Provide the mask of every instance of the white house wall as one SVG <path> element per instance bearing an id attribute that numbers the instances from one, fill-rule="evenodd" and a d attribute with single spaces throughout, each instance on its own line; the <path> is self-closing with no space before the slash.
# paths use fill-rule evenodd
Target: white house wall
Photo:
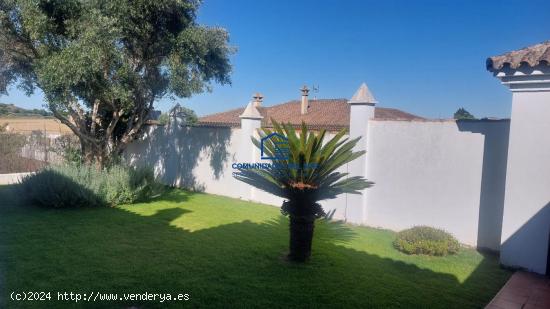
<path id="1" fill-rule="evenodd" d="M 510 144 L 503 227 L 501 260 L 504 265 L 524 268 L 540 273 L 545 273 L 547 265 L 547 259 L 550 231 L 550 91 L 513 92 L 512 117 L 510 136 Z"/>

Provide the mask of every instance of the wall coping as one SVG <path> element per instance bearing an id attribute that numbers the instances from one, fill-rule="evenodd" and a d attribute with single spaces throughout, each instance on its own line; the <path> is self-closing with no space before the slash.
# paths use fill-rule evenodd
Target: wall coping
<path id="1" fill-rule="evenodd" d="M 477 119 L 469 120 L 463 119 L 465 120 L 447 119 L 385 119 L 375 118 L 368 121 L 381 122 L 398 122 L 431 123 L 446 123 L 467 122 L 474 123 L 478 122 L 482 123 L 482 122 L 486 123 L 505 122 L 510 122 L 510 118 L 496 119 Z"/>

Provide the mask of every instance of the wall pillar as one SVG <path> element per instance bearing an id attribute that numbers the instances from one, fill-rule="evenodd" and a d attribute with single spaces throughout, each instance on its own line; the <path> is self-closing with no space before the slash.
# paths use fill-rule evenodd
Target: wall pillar
<path id="1" fill-rule="evenodd" d="M 374 118 L 375 107 L 376 101 L 364 82 L 356 92 L 352 98 L 348 103 L 350 106 L 350 127 L 349 131 L 350 139 L 361 137 L 360 141 L 356 146 L 355 151 L 367 150 L 367 133 L 369 120 Z M 346 221 L 357 224 L 361 224 L 365 223 L 367 216 L 367 209 L 366 200 L 367 188 L 360 194 L 347 194 L 347 199 L 345 215 Z M 366 176 L 366 166 L 367 154 L 353 161 L 348 164 L 348 172 L 350 176 Z"/>
<path id="2" fill-rule="evenodd" d="M 239 147 L 237 153 L 238 162 L 245 163 L 249 163 L 256 162 L 259 158 L 257 155 L 258 152 L 255 145 L 252 142 L 251 137 L 255 135 L 258 129 L 261 128 L 262 117 L 256 106 L 259 106 L 258 102 L 251 101 L 248 104 L 243 113 L 239 116 L 241 121 L 241 129 L 239 143 Z M 238 184 L 238 187 L 240 198 L 247 200 L 251 200 L 253 195 L 253 187 L 243 182 L 235 180 Z"/>
<path id="3" fill-rule="evenodd" d="M 507 266 L 521 268 L 543 274 L 550 272 L 547 268 L 550 237 L 550 66 L 540 64 L 534 67 L 523 65 L 516 69 L 508 67 L 497 70 L 493 73 L 512 91 L 512 107 L 504 207 L 501 242 L 501 263 Z"/>

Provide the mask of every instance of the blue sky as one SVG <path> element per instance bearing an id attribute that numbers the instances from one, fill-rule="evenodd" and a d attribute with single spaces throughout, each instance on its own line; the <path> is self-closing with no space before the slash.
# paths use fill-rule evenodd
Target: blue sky
<path id="1" fill-rule="evenodd" d="M 550 39 L 550 4 L 549 0 L 511 1 L 329 1 L 205 0 L 199 12 L 199 23 L 224 27 L 230 32 L 231 44 L 239 49 L 232 58 L 233 70 L 231 86 L 214 86 L 212 92 L 177 101 L 203 115 L 246 105 L 253 92 L 263 92 L 265 105 L 271 105 L 299 98 L 299 89 L 303 84 L 319 86 L 318 98 L 349 98 L 364 80 L 382 106 L 397 108 L 426 117 L 449 118 L 458 107 L 464 107 L 477 116 L 510 117 L 511 95 L 485 68 L 485 58 Z M 41 107 L 42 99 L 40 93 L 28 98 L 13 88 L 9 97 L 0 97 L 0 101 L 14 103 L 23 107 Z M 166 110 L 175 102 L 165 99 L 156 104 L 159 109 Z"/>

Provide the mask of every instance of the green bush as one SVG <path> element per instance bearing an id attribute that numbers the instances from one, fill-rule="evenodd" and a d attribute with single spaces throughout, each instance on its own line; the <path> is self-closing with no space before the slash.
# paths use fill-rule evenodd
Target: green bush
<path id="1" fill-rule="evenodd" d="M 454 254 L 459 251 L 460 245 L 458 241 L 450 234 L 443 230 L 425 226 L 418 226 L 399 232 L 393 244 L 396 249 L 408 254 L 421 254 L 437 256 L 444 256 L 450 254 Z"/>
<path id="2" fill-rule="evenodd" d="M 77 136 L 70 134 L 65 134 L 60 136 L 55 139 L 53 144 L 50 148 L 53 152 L 62 157 L 65 162 L 72 164 L 80 164 L 82 161 L 82 154 L 80 142 Z"/>
<path id="3" fill-rule="evenodd" d="M 92 190 L 71 178 L 52 168 L 48 168 L 41 171 L 23 178 L 18 187 L 22 199 L 26 202 L 34 205 L 52 208 L 63 208 L 83 206 L 98 206 L 106 204 Z"/>
<path id="4" fill-rule="evenodd" d="M 39 206 L 51 208 L 68 208 L 86 206 L 114 206 L 122 204 L 129 204 L 149 197 L 160 192 L 163 186 L 157 182 L 151 169 L 147 168 L 133 168 L 121 166 L 114 166 L 108 169 L 97 171 L 95 167 L 83 165 L 69 165 L 50 167 L 25 177 L 21 181 L 18 187 L 22 197 L 27 202 Z"/>

